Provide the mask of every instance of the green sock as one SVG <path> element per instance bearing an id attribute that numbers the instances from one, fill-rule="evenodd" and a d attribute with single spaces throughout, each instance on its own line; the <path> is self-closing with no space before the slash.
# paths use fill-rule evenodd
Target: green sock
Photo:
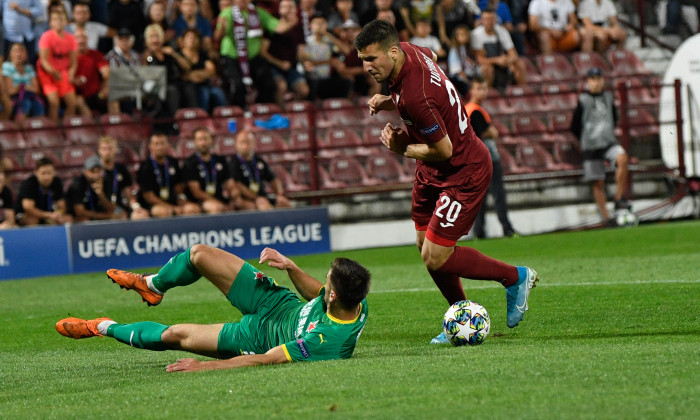
<path id="1" fill-rule="evenodd" d="M 200 273 L 195 269 L 190 260 L 190 247 L 187 250 L 172 257 L 167 264 L 160 269 L 158 273 L 151 279 L 153 286 L 163 293 L 172 288 L 178 286 L 185 286 L 193 283 L 201 277 Z"/>
<path id="2" fill-rule="evenodd" d="M 138 348 L 159 351 L 168 350 L 167 345 L 162 342 L 161 337 L 162 334 L 169 326 L 153 322 L 139 322 L 131 324 L 113 324 L 108 327 L 106 335 L 112 337 L 121 342 Z"/>

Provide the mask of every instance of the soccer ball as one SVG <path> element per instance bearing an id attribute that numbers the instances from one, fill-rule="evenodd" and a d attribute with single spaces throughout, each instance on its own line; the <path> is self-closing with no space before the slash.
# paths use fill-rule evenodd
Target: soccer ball
<path id="1" fill-rule="evenodd" d="M 450 307 L 444 315 L 443 324 L 444 333 L 451 343 L 456 346 L 469 345 L 476 345 L 480 344 L 484 341 L 490 330 L 490 318 L 485 308 L 479 304 L 469 300 L 466 300 L 457 302 Z"/>
<path id="2" fill-rule="evenodd" d="M 627 209 L 616 210 L 615 216 L 615 220 L 618 226 L 623 227 L 631 227 L 639 225 L 639 220 L 638 216 L 634 213 Z"/>

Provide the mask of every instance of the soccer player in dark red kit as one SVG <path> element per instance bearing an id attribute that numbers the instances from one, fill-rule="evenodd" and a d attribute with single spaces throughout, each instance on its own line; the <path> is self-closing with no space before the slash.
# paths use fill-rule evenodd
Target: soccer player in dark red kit
<path id="1" fill-rule="evenodd" d="M 489 257 L 470 247 L 456 246 L 458 239 L 469 232 L 488 189 L 492 173 L 491 159 L 487 148 L 474 133 L 457 90 L 435 62 L 437 58 L 431 50 L 400 41 L 395 29 L 388 21 L 376 20 L 366 24 L 355 40 L 355 46 L 367 72 L 379 83 L 387 82 L 390 95 L 374 95 L 368 102 L 370 114 L 397 109 L 406 126 L 406 130 L 387 124 L 381 134 L 381 142 L 394 153 L 418 160 L 413 191 L 412 217 L 417 231 L 417 244 L 428 272 L 450 305 L 466 298 L 460 278 L 499 281 L 506 289 L 507 311 L 507 325 L 512 328 L 518 325 L 524 315 L 530 290 L 538 280 L 537 272 L 527 267 L 513 266 Z M 442 332 L 430 342 L 436 343 L 449 342 Z"/>

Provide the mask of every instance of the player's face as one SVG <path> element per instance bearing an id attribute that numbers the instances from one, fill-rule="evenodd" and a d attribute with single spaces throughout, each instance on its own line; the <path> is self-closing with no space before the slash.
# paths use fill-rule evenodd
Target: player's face
<path id="1" fill-rule="evenodd" d="M 113 161 L 116 155 L 116 149 L 117 149 L 115 144 L 111 142 L 101 142 L 98 147 L 98 154 L 103 161 L 109 161 L 109 162 Z"/>
<path id="2" fill-rule="evenodd" d="M 377 83 L 382 83 L 388 79 L 393 75 L 394 69 L 397 61 L 398 53 L 398 48 L 394 46 L 388 51 L 382 51 L 382 50 L 377 43 L 368 46 L 364 49 L 358 51 L 358 56 L 363 62 L 363 69 L 374 78 Z"/>
<path id="3" fill-rule="evenodd" d="M 242 157 L 249 158 L 253 154 L 255 146 L 255 140 L 251 133 L 240 134 L 236 139 L 236 150 Z"/>
<path id="4" fill-rule="evenodd" d="M 589 77 L 587 80 L 588 88 L 591 93 L 597 94 L 603 91 L 604 86 L 605 84 L 605 80 L 603 77 L 599 76 L 594 76 L 596 77 Z"/>
<path id="5" fill-rule="evenodd" d="M 326 281 L 324 295 L 324 300 L 327 304 L 330 302 L 332 285 L 331 284 L 331 271 L 333 270 L 329 270 L 326 277 Z"/>
<path id="6" fill-rule="evenodd" d="M 169 145 L 166 136 L 154 136 L 149 143 L 149 151 L 152 156 L 157 159 L 160 159 L 166 156 L 169 148 Z"/>
<path id="7" fill-rule="evenodd" d="M 88 182 L 93 183 L 98 181 L 102 178 L 103 174 L 103 169 L 100 167 L 96 167 L 89 170 L 85 170 L 83 171 L 85 176 L 88 181 Z"/>
<path id="8" fill-rule="evenodd" d="M 210 153 L 213 143 L 212 136 L 208 132 L 204 131 L 196 131 L 194 138 L 194 144 L 196 149 L 199 153 L 203 155 L 207 155 Z"/>
<path id="9" fill-rule="evenodd" d="M 40 185 L 44 187 L 49 187 L 53 181 L 55 174 L 55 169 L 53 165 L 43 165 L 35 170 L 35 174 L 38 180 Z"/>

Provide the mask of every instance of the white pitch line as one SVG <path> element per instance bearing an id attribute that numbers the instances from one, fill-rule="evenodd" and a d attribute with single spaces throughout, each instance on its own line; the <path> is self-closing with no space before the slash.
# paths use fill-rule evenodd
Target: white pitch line
<path id="1" fill-rule="evenodd" d="M 669 279 L 667 280 L 653 280 L 631 281 L 592 282 L 560 283 L 550 283 L 541 281 L 537 283 L 537 287 L 572 287 L 595 286 L 631 285 L 652 284 L 689 284 L 700 283 L 700 279 L 689 280 Z M 464 280 L 465 289 L 467 290 L 492 288 L 497 286 L 494 282 L 486 281 Z M 399 289 L 371 291 L 371 293 L 398 293 L 423 292 L 438 291 L 434 287 L 432 288 L 415 288 Z"/>

